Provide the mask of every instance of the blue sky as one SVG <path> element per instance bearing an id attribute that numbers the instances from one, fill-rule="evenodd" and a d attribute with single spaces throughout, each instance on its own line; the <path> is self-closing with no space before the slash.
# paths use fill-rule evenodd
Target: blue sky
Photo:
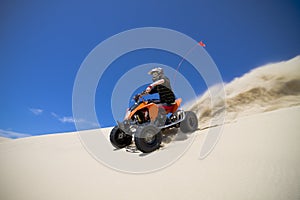
<path id="1" fill-rule="evenodd" d="M 56 1 L 11 1 L 5 0 L 0 2 L 0 90 L 1 94 L 0 103 L 0 135 L 4 136 L 17 137 L 19 133 L 34 135 L 71 131 L 75 130 L 72 115 L 72 91 L 76 74 L 81 64 L 90 51 L 107 38 L 126 30 L 142 27 L 162 27 L 172 29 L 183 33 L 196 40 L 203 40 L 207 45 L 206 50 L 214 60 L 220 70 L 223 80 L 228 82 L 235 77 L 240 76 L 253 68 L 267 63 L 290 59 L 300 54 L 300 2 L 295 0 L 232 1 L 204 1 L 200 0 L 188 1 L 162 1 L 158 0 L 148 1 L 68 1 L 64 0 Z M 179 63 L 181 58 L 168 55 L 166 52 L 148 50 L 123 57 L 116 61 L 114 65 L 120 65 L 125 62 L 129 65 L 135 66 L 143 63 L 156 62 L 164 63 L 173 66 Z M 107 116 L 101 125 L 106 126 L 113 125 L 112 115 L 106 111 Z M 115 71 L 109 69 L 106 74 L 106 84 L 115 84 L 109 82 L 110 78 L 115 76 Z M 199 94 L 205 90 L 205 85 L 195 89 Z M 109 86 L 107 91 L 100 91 L 110 95 Z M 96 100 L 103 97 L 97 93 Z"/>

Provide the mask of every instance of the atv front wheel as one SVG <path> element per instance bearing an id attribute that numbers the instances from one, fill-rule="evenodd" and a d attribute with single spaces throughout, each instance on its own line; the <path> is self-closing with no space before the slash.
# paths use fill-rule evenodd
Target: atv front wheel
<path id="1" fill-rule="evenodd" d="M 135 144 L 137 148 L 138 149 L 144 153 L 149 153 L 154 151 L 159 148 L 162 141 L 162 134 L 161 130 L 152 125 L 149 125 L 144 127 L 137 133 L 136 133 L 134 138 Z"/>
<path id="2" fill-rule="evenodd" d="M 195 113 L 191 111 L 186 111 L 185 114 L 185 118 L 180 124 L 180 129 L 183 133 L 194 132 L 198 127 L 198 119 Z"/>
<path id="3" fill-rule="evenodd" d="M 110 134 L 110 141 L 114 147 L 119 148 L 123 148 L 131 144 L 132 140 L 132 136 L 127 134 L 121 130 L 118 126 L 115 126 L 112 130 Z"/>

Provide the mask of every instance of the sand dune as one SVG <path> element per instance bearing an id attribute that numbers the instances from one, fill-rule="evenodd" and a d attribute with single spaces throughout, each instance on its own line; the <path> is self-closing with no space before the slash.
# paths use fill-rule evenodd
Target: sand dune
<path id="1" fill-rule="evenodd" d="M 289 61 L 267 65 L 253 70 L 247 74 L 225 85 L 227 97 L 211 106 L 209 91 L 192 104 L 187 105 L 190 109 L 196 111 L 200 116 L 200 125 L 202 129 L 190 135 L 178 137 L 165 138 L 165 146 L 161 149 L 145 156 L 139 153 L 129 153 L 124 150 L 117 151 L 110 145 L 108 151 L 115 155 L 121 156 L 130 155 L 131 159 L 142 161 L 150 157 L 159 156 L 161 152 L 171 152 L 179 148 L 194 135 L 194 140 L 184 154 L 175 162 L 169 166 L 151 173 L 139 174 L 124 173 L 110 168 L 95 159 L 82 144 L 82 140 L 78 135 L 95 135 L 104 134 L 105 144 L 109 144 L 108 136 L 111 128 L 78 132 L 38 136 L 11 140 L 0 139 L 0 200 L 43 200 L 64 199 L 80 200 L 84 199 L 95 200 L 104 199 L 108 200 L 113 199 L 131 200 L 136 199 L 165 199 L 180 200 L 185 199 L 228 200 L 248 200 L 300 199 L 300 136 L 299 132 L 300 128 L 299 120 L 300 116 L 300 70 L 300 56 Z M 211 127 L 210 121 L 220 115 L 225 110 L 227 123 L 223 126 L 221 138 L 211 153 L 204 159 L 199 159 L 200 151 L 207 137 L 216 127 Z M 226 110 L 222 105 L 226 99 Z"/>
<path id="2" fill-rule="evenodd" d="M 300 105 L 300 55 L 290 60 L 277 63 L 270 64 L 254 69 L 240 78 L 237 78 L 224 86 L 226 97 L 225 99 L 220 98 L 220 100 L 213 105 L 211 103 L 210 91 L 208 91 L 197 100 L 184 106 L 188 108 L 187 109 L 195 111 L 199 116 L 200 124 L 203 128 L 209 126 L 211 119 L 217 117 L 221 112 L 226 112 L 226 121 L 231 122 L 240 117 L 268 111 Z M 222 88 L 218 85 L 210 90 L 217 91 Z M 225 101 L 226 107 L 224 108 L 223 106 Z"/>
<path id="3" fill-rule="evenodd" d="M 195 140 L 184 156 L 172 165 L 164 169 L 152 173 L 137 175 L 119 172 L 111 169 L 96 161 L 83 147 L 76 133 L 49 135 L 18 139 L 0 143 L 0 199 L 11 200 L 21 200 L 86 199 L 129 199 L 170 199 L 174 200 L 191 199 L 238 199 L 260 199 L 264 200 L 285 199 L 300 199 L 300 159 L 299 155 L 300 149 L 299 119 L 300 115 L 300 107 L 292 107 L 239 119 L 235 122 L 224 126 L 222 137 L 211 154 L 203 160 L 199 160 L 199 151 L 209 129 L 196 132 Z M 181 142 L 177 141 L 170 144 L 164 148 L 176 148 Z M 139 159 L 144 159 L 138 154 L 131 154 Z M 98 130 L 86 131 L 97 133 Z M 109 128 L 104 134 L 109 134 Z"/>
<path id="4" fill-rule="evenodd" d="M 0 137 L 0 143 L 3 142 L 11 140 L 11 139 L 4 137 Z"/>

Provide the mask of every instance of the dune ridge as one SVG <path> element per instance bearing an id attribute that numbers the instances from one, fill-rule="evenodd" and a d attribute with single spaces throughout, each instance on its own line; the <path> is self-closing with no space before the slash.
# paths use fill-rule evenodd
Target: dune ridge
<path id="1" fill-rule="evenodd" d="M 214 118 L 218 118 L 221 114 L 225 114 L 225 122 L 231 122 L 238 118 L 259 113 L 300 105 L 300 55 L 290 60 L 281 62 L 268 64 L 254 69 L 240 77 L 235 79 L 229 83 L 224 84 L 225 95 L 226 93 L 225 99 L 221 97 L 212 105 L 210 92 L 220 92 L 223 88 L 219 84 L 207 90 L 204 94 L 194 101 L 188 103 L 184 107 L 189 110 L 196 112 L 199 117 L 200 127 L 204 128 L 209 126 L 213 126 L 217 124 L 211 124 L 211 120 Z"/>

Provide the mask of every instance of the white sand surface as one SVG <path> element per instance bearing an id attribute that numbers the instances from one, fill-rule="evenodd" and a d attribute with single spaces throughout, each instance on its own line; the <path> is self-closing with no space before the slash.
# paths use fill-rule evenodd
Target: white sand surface
<path id="1" fill-rule="evenodd" d="M 4 137 L 0 137 L 0 143 L 7 141 L 10 141 L 12 139 Z"/>
<path id="2" fill-rule="evenodd" d="M 292 107 L 236 119 L 233 123 L 225 124 L 222 136 L 215 148 L 209 156 L 202 160 L 199 159 L 200 148 L 209 129 L 195 132 L 196 137 L 193 143 L 186 153 L 174 164 L 164 169 L 149 174 L 132 174 L 115 171 L 97 162 L 83 147 L 77 134 L 73 133 L 57 134 L 31 137 L 7 141 L 0 143 L 0 200 L 79 200 L 120 199 L 124 200 L 141 199 L 145 200 L 152 199 L 165 199 L 180 200 L 184 199 L 243 200 L 260 200 L 289 199 L 293 200 L 300 199 L 300 107 Z M 165 145 L 165 149 L 180 145 L 180 140 Z M 104 132 L 109 135 L 109 128 Z M 99 130 L 92 130 L 86 132 L 96 132 Z"/>

